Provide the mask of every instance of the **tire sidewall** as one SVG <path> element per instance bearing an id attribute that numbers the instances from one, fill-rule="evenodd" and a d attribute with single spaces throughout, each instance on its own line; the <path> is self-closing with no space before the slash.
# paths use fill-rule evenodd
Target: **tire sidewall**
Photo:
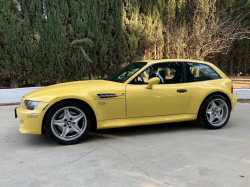
<path id="1" fill-rule="evenodd" d="M 230 117 L 231 109 L 230 105 L 228 101 L 224 96 L 220 95 L 213 95 L 209 97 L 203 102 L 199 112 L 198 123 L 199 121 L 201 125 L 206 127 L 210 129 L 217 129 L 221 128 L 226 125 Z M 215 126 L 208 121 L 206 111 L 208 106 L 211 102 L 212 101 L 216 99 L 220 99 L 223 100 L 226 104 L 228 108 L 228 114 L 227 118 L 224 123 L 218 126 Z"/>
<path id="2" fill-rule="evenodd" d="M 45 120 L 45 125 L 46 131 L 49 137 L 54 141 L 60 144 L 64 145 L 68 145 L 75 144 L 79 142 L 87 136 L 92 126 L 92 119 L 91 114 L 87 108 L 87 107 L 84 106 L 75 102 L 67 101 L 65 102 L 63 102 L 56 105 L 50 110 Z M 51 128 L 51 122 L 52 118 L 57 111 L 64 107 L 71 107 L 69 106 L 75 107 L 79 109 L 85 114 L 87 121 L 87 123 L 85 123 L 87 126 L 85 130 L 81 136 L 74 140 L 66 141 L 62 140 L 55 136 Z"/>

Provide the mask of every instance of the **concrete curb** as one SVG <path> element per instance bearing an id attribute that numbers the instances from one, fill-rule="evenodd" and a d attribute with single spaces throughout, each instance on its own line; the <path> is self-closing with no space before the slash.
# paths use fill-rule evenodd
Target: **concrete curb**
<path id="1" fill-rule="evenodd" d="M 3 105 L 8 105 L 14 103 L 20 103 L 21 100 L 23 96 L 27 94 L 40 88 L 42 87 L 27 87 L 29 88 L 25 88 L 7 89 L 0 89 L 0 106 Z M 238 99 L 249 100 L 250 98 L 250 89 L 234 89 L 234 93 L 237 97 Z"/>

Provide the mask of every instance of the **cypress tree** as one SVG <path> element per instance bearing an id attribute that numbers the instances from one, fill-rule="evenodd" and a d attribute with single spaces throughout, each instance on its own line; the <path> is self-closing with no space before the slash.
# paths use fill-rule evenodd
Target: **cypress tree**
<path id="1" fill-rule="evenodd" d="M 140 5 L 138 1 L 136 0 L 123 0 L 122 10 L 122 21 L 123 25 L 122 25 L 124 32 L 124 38 L 125 44 L 123 50 L 123 54 L 126 58 L 128 63 L 129 62 L 135 61 L 141 59 L 142 59 L 145 53 L 145 49 L 143 49 L 145 38 L 140 38 L 140 37 L 140 33 L 143 32 L 143 27 L 142 20 L 139 14 Z M 142 47 L 140 49 L 142 50 L 139 50 L 139 40 L 142 39 L 141 43 Z"/>
<path id="2" fill-rule="evenodd" d="M 163 9 L 163 2 L 159 0 L 155 1 L 151 0 L 146 1 L 128 0 L 123 0 L 123 30 L 125 31 L 124 38 L 126 45 L 124 48 L 124 55 L 129 62 L 142 59 L 142 58 L 147 59 L 157 59 L 162 58 L 162 50 L 164 45 L 164 41 L 162 33 Z"/>
<path id="3" fill-rule="evenodd" d="M 59 1 L 55 0 L 48 0 L 45 2 L 47 14 L 47 20 L 46 29 L 47 37 L 46 54 L 48 55 L 48 59 L 49 73 L 51 78 L 55 78 L 57 83 L 63 82 L 62 81 L 62 79 L 66 77 L 67 68 L 66 64 L 68 53 L 68 52 L 70 45 L 69 41 L 67 37 L 67 28 L 68 5 L 66 0 Z"/>
<path id="4" fill-rule="evenodd" d="M 26 71 L 25 66 L 22 59 L 22 52 L 23 48 L 22 43 L 22 21 L 19 17 L 19 13 L 17 8 L 19 3 L 15 0 L 6 1 L 4 0 L 0 0 L 0 8 L 1 6 L 0 13 L 0 43 L 1 47 L 0 58 L 0 73 L 1 77 L 10 78 L 10 87 L 14 88 L 18 87 L 18 80 L 24 76 Z"/>
<path id="5" fill-rule="evenodd" d="M 248 0 L 246 4 L 246 7 L 250 6 L 250 0 Z"/>
<path id="6" fill-rule="evenodd" d="M 125 60 L 125 59 L 122 53 L 122 46 L 124 45 L 123 40 L 123 35 L 121 15 L 121 0 L 111 0 L 109 1 L 98 1 L 98 20 L 99 30 L 101 31 L 98 43 L 99 48 L 96 52 L 97 58 L 98 63 L 97 64 L 98 69 L 97 74 L 101 75 L 102 78 L 107 76 L 110 72 L 114 70 L 122 64 Z"/>
<path id="7" fill-rule="evenodd" d="M 179 58 L 198 58 L 201 54 L 197 49 L 202 44 L 192 39 L 192 45 L 186 42 L 187 47 L 183 51 L 165 33 L 166 29 L 181 43 L 185 43 L 187 38 L 178 37 L 177 31 L 184 34 L 192 33 L 199 37 L 206 29 L 205 25 L 209 20 L 213 20 L 216 12 L 227 8 L 232 20 L 243 12 L 245 16 L 241 24 L 248 27 L 250 23 L 249 8 L 250 2 L 246 0 L 175 0 L 147 0 L 143 1 L 135 0 L 62 0 L 43 0 L 39 1 L 27 0 L 0 0 L 0 76 L 6 78 L 10 78 L 12 87 L 18 87 L 18 80 L 25 78 L 33 79 L 39 86 L 44 77 L 59 81 L 66 80 L 79 80 L 88 78 L 93 79 L 103 77 L 120 68 L 123 64 L 142 59 Z M 235 41 L 232 48 L 227 55 L 213 54 L 208 57 L 224 71 L 235 75 L 241 71 L 245 74 L 250 73 L 248 61 L 250 61 L 250 44 L 248 39 Z M 211 41 L 212 35 L 204 35 L 205 41 Z M 198 51 L 196 54 L 189 51 Z"/>
<path id="8" fill-rule="evenodd" d="M 87 38 L 88 27 L 88 23 L 89 19 L 88 17 L 87 8 L 91 7 L 87 7 L 87 3 L 80 0 L 77 1 L 70 1 L 68 5 L 69 9 L 68 27 L 67 30 L 68 35 L 67 36 L 71 45 L 70 49 L 69 50 L 68 63 L 67 68 L 68 66 L 67 75 L 69 80 L 81 80 L 84 76 L 86 79 L 86 75 L 88 75 L 88 73 L 91 61 L 86 61 L 86 57 L 84 60 L 84 56 L 80 48 L 82 45 L 79 46 L 79 42 L 77 45 L 72 45 L 72 42 L 75 41 L 81 40 Z M 89 51 L 84 47 L 83 51 L 84 49 L 85 54 L 89 54 Z M 87 47 L 89 46 L 87 45 L 83 45 Z M 91 59 L 90 57 L 87 58 Z"/>
<path id="9" fill-rule="evenodd" d="M 28 73 L 28 77 L 33 79 L 37 86 L 41 86 L 42 79 L 48 75 L 48 71 L 47 64 L 48 62 L 46 52 L 46 47 L 47 41 L 45 24 L 46 20 L 44 13 L 43 1 L 21 0 L 22 13 L 24 21 L 23 26 L 23 35 L 24 39 L 23 41 L 25 52 L 24 57 L 24 61 L 26 64 Z"/>
<path id="10" fill-rule="evenodd" d="M 162 33 L 162 16 L 163 8 L 162 1 L 158 0 L 156 1 L 142 1 L 141 4 L 140 10 L 140 14 L 142 18 L 142 23 L 144 26 L 144 32 L 142 32 L 140 37 L 145 38 L 144 42 L 144 46 L 146 53 L 144 57 L 146 59 L 158 59 L 162 58 L 162 51 L 164 43 L 164 41 Z"/>
<path id="11" fill-rule="evenodd" d="M 98 24 L 97 11 L 98 9 L 97 4 L 97 0 L 92 1 L 88 0 L 84 1 L 84 2 L 80 0 L 76 1 L 71 1 L 69 4 L 69 9 L 68 30 L 70 43 L 76 43 L 76 45 L 72 45 L 70 49 L 69 58 L 69 77 L 80 81 L 84 77 L 89 76 L 86 78 L 94 79 L 95 72 L 97 63 L 97 59 L 96 50 L 98 49 L 97 42 L 100 36 L 100 32 Z M 84 41 L 82 42 L 90 41 L 94 44 L 89 47 L 88 45 L 84 45 L 84 49 L 79 51 L 79 41 Z"/>

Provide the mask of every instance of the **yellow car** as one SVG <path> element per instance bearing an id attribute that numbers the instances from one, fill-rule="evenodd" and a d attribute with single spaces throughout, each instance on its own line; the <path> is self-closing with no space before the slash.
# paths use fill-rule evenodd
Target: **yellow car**
<path id="1" fill-rule="evenodd" d="M 233 93 L 232 82 L 225 74 L 212 64 L 207 62 L 191 60 L 152 60 L 132 63 L 123 68 L 107 78 L 106 80 L 94 80 L 71 82 L 54 85 L 39 89 L 24 96 L 20 106 L 16 108 L 16 116 L 21 117 L 20 126 L 20 133 L 41 134 L 46 132 L 51 139 L 60 144 L 72 144 L 77 143 L 87 136 L 88 132 L 92 129 L 100 129 L 164 123 L 197 120 L 199 124 L 208 128 L 215 129 L 221 128 L 228 122 L 231 112 L 236 105 L 237 99 Z"/>

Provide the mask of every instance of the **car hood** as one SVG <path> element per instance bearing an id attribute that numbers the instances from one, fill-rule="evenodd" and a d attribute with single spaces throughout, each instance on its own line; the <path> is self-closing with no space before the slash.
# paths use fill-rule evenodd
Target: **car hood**
<path id="1" fill-rule="evenodd" d="M 81 99 L 83 97 L 87 97 L 89 101 L 90 100 L 94 99 L 93 98 L 90 93 L 98 92 L 98 90 L 103 90 L 116 87 L 124 86 L 124 84 L 110 81 L 102 80 L 89 80 L 87 81 L 77 81 L 58 84 L 46 87 L 41 88 L 26 95 L 24 97 L 23 101 L 26 100 L 32 100 L 36 101 L 49 102 L 54 99 L 63 97 L 70 98 L 77 98 Z"/>

